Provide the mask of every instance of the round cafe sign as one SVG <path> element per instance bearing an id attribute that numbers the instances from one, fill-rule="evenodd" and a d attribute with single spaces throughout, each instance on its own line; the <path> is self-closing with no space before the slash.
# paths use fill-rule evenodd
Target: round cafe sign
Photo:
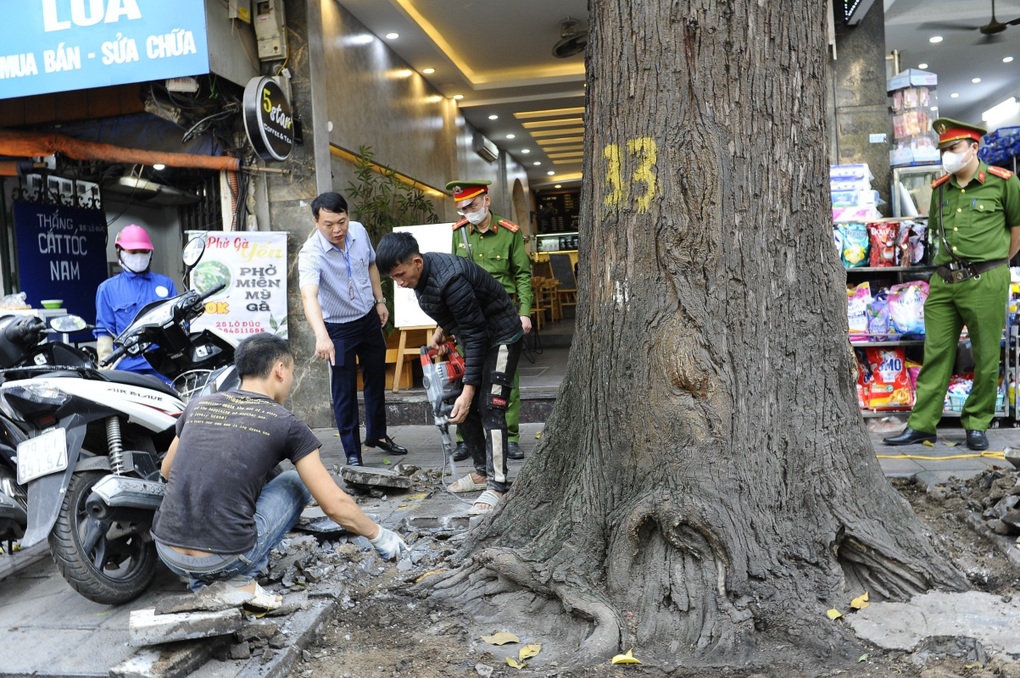
<path id="1" fill-rule="evenodd" d="M 265 161 L 283 161 L 289 156 L 294 144 L 294 128 L 291 107 L 283 91 L 276 81 L 268 77 L 256 77 L 251 80 L 245 88 L 243 98 L 244 125 L 249 141 L 258 155 Z"/>

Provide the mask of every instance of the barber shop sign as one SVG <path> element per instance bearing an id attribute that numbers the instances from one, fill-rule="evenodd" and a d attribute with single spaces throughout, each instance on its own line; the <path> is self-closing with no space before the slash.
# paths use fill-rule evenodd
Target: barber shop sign
<path id="1" fill-rule="evenodd" d="M 276 81 L 268 77 L 258 77 L 252 79 L 245 88 L 243 99 L 244 126 L 249 140 L 256 153 L 265 161 L 282 161 L 287 159 L 294 145 L 294 122 L 290 104 L 283 90 Z"/>

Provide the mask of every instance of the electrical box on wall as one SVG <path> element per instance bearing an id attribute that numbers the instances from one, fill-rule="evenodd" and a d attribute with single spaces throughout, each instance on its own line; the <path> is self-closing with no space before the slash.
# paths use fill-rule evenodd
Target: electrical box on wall
<path id="1" fill-rule="evenodd" d="M 278 60 L 287 58 L 287 44 L 285 36 L 285 20 L 283 4 L 283 0 L 255 0 L 255 18 L 254 25 L 258 43 L 258 55 L 260 60 Z"/>

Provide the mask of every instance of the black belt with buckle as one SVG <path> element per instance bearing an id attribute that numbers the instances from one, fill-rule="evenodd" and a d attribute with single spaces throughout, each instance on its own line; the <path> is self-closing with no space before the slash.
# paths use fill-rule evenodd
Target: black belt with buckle
<path id="1" fill-rule="evenodd" d="M 952 263 L 947 266 L 939 266 L 935 269 L 937 274 L 947 283 L 958 283 L 969 279 L 978 277 L 982 273 L 1007 264 L 1007 258 L 974 263 L 961 261 Z"/>

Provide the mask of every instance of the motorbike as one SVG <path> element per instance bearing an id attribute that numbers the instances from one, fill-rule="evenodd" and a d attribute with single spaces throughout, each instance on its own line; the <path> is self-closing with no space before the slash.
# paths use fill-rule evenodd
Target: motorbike
<path id="1" fill-rule="evenodd" d="M 86 323 L 79 316 L 67 315 L 52 319 L 50 328 L 37 316 L 8 314 L 0 317 L 0 380 L 30 377 L 34 374 L 61 369 L 75 369 L 92 366 L 93 360 L 88 353 L 69 344 L 47 341 L 47 335 L 53 333 L 67 334 L 85 329 Z M 4 413 L 0 412 L 0 541 L 6 542 L 8 551 L 12 551 L 13 541 L 22 539 L 27 523 L 27 492 L 17 481 L 16 447 L 28 437 L 25 430 Z"/>
<path id="2" fill-rule="evenodd" d="M 223 286 L 200 293 L 191 289 L 174 298 L 152 302 L 141 309 L 132 324 L 114 339 L 115 352 L 100 364 L 112 364 L 125 355 L 144 355 L 154 369 L 171 378 L 180 391 L 153 376 L 88 367 L 50 372 L 0 384 L 0 407 L 29 435 L 16 446 L 18 482 L 27 486 L 28 521 L 22 543 L 25 548 L 48 538 L 51 554 L 65 580 L 80 594 L 100 604 L 118 604 L 130 601 L 145 591 L 153 579 L 158 559 L 149 531 L 165 485 L 160 476 L 160 461 L 175 435 L 175 424 L 192 394 L 236 386 L 232 367 L 235 342 L 213 330 L 191 331 L 189 325 L 205 311 L 205 301 Z M 185 248 L 185 276 L 194 267 L 204 250 L 204 241 Z"/>

